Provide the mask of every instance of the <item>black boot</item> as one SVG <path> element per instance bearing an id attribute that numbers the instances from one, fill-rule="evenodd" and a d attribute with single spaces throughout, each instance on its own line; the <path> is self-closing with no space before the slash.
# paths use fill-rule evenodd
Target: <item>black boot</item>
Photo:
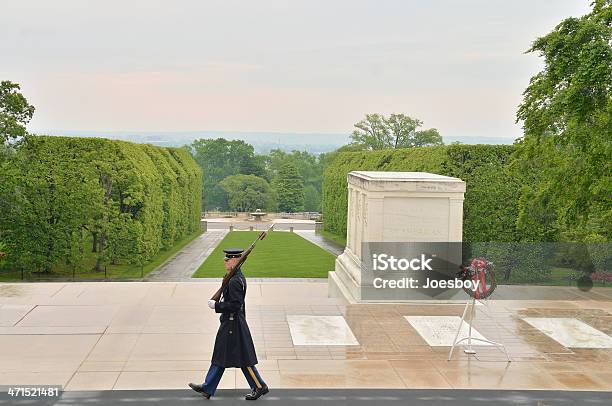
<path id="1" fill-rule="evenodd" d="M 267 386 L 263 386 L 262 388 L 259 388 L 252 390 L 252 392 L 246 395 L 245 398 L 247 400 L 256 400 L 260 397 L 263 396 L 269 392 L 269 390 Z"/>
<path id="2" fill-rule="evenodd" d="M 210 399 L 211 395 L 212 394 L 209 394 L 203 389 L 202 385 L 191 383 L 188 384 L 190 388 L 199 393 L 207 399 Z"/>

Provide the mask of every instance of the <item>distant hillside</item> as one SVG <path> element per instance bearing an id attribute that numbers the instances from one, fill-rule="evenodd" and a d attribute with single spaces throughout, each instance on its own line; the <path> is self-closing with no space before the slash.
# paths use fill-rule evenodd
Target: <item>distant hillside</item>
<path id="1" fill-rule="evenodd" d="M 349 142 L 350 138 L 349 134 L 331 133 L 299 133 L 208 131 L 176 132 L 126 132 L 62 131 L 48 131 L 47 135 L 59 135 L 89 137 L 98 137 L 124 140 L 139 143 L 148 143 L 160 146 L 181 146 L 189 144 L 199 138 L 213 138 L 240 139 L 254 146 L 256 153 L 266 153 L 273 149 L 278 148 L 286 151 L 297 150 L 304 150 L 314 153 L 319 153 L 332 151 Z M 460 142 L 466 144 L 512 144 L 514 139 L 505 137 L 499 137 L 450 136 L 444 138 L 445 143 Z"/>

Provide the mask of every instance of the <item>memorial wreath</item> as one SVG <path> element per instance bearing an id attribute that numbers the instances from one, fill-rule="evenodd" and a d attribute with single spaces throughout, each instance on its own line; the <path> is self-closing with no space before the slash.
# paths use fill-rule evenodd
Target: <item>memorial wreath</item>
<path id="1" fill-rule="evenodd" d="M 475 290 L 464 288 L 464 291 L 470 296 L 476 299 L 485 299 L 492 295 L 497 285 L 496 281 L 494 264 L 483 257 L 478 257 L 473 259 L 469 265 L 462 267 L 458 274 L 459 278 L 463 280 L 470 280 L 475 283 L 478 282 L 478 289 Z"/>

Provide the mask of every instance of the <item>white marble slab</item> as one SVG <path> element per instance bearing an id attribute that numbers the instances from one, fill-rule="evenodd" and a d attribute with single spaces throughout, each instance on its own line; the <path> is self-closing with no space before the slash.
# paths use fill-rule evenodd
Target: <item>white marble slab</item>
<path id="1" fill-rule="evenodd" d="M 606 334 L 575 318 L 523 318 L 523 320 L 564 346 L 570 348 L 612 348 L 612 338 Z"/>
<path id="2" fill-rule="evenodd" d="M 287 315 L 287 319 L 292 339 L 294 345 L 306 345 L 310 346 L 323 345 L 329 346 L 338 345 L 360 345 L 345 320 L 343 316 L 323 316 L 301 315 Z"/>
<path id="3" fill-rule="evenodd" d="M 430 346 L 452 346 L 456 334 L 460 324 L 461 318 L 457 316 L 403 316 Z M 459 335 L 458 340 L 468 336 L 469 325 L 464 322 Z M 472 328 L 472 338 L 486 339 L 483 335 L 478 332 L 475 328 Z M 472 346 L 490 345 L 492 344 L 477 341 L 472 341 Z M 463 345 L 468 344 L 465 341 Z"/>

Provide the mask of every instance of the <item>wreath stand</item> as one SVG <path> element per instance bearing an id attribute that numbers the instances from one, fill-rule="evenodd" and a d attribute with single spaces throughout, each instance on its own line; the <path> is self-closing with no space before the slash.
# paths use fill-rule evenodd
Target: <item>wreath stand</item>
<path id="1" fill-rule="evenodd" d="M 493 264 L 482 257 L 474 259 L 468 268 L 464 268 L 462 275 L 465 279 L 480 280 L 482 283 L 480 292 L 474 292 L 466 291 L 470 297 L 467 301 L 456 333 L 448 357 L 449 362 L 452 358 L 455 347 L 464 346 L 464 353 L 470 355 L 477 354 L 472 345 L 472 341 L 490 344 L 501 350 L 506 356 L 508 362 L 511 362 L 508 352 L 503 344 L 483 338 L 472 337 L 472 326 L 476 313 L 476 302 L 483 304 L 487 310 L 487 316 L 497 324 L 489 309 L 487 297 L 491 295 L 495 289 L 496 285 Z M 468 325 L 468 336 L 458 340 L 464 322 Z M 488 274 L 491 280 L 491 284 L 488 288 L 485 282 Z M 469 323 L 466 319 L 469 313 Z M 467 346 L 462 344 L 467 341 Z"/>
<path id="2" fill-rule="evenodd" d="M 473 341 L 491 344 L 501 350 L 506 356 L 508 362 L 511 362 L 508 352 L 503 344 L 493 341 L 472 336 L 472 326 L 476 312 L 476 298 L 472 296 L 466 303 L 461 320 L 451 347 L 448 358 L 448 362 L 452 359 L 452 355 L 455 349 L 455 347 L 462 346 L 464 342 L 468 342 L 463 351 L 465 354 L 472 355 L 476 354 L 476 352 L 472 346 L 472 341 Z M 468 336 L 458 340 L 462 327 L 465 322 L 468 326 Z M 488 311 L 488 304 L 483 301 L 479 300 L 481 304 L 485 305 Z M 469 312 L 469 324 L 466 318 Z"/>

